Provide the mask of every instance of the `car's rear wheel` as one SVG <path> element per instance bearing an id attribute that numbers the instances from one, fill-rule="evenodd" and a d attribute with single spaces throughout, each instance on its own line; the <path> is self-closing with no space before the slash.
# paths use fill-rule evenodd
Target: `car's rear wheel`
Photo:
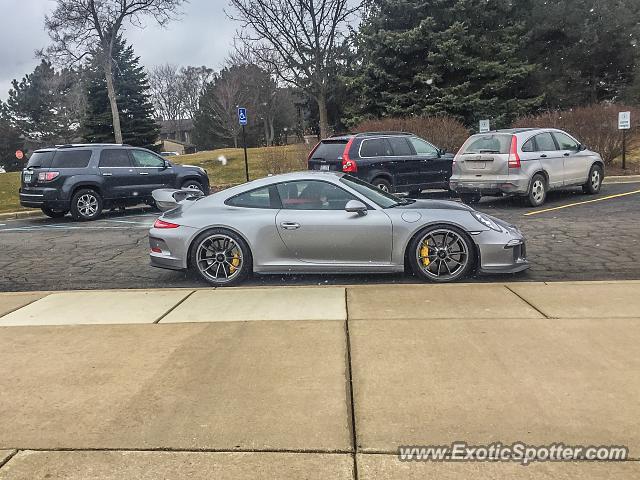
<path id="1" fill-rule="evenodd" d="M 234 232 L 224 229 L 213 229 L 203 233 L 197 237 L 193 244 L 190 255 L 190 266 L 207 282 L 215 286 L 230 286 L 238 284 L 247 278 L 252 271 L 252 257 L 250 249 L 244 240 Z"/>
<path id="2" fill-rule="evenodd" d="M 596 194 L 600 191 L 602 183 L 603 177 L 603 168 L 599 165 L 595 164 L 590 168 L 589 176 L 586 183 L 582 187 L 584 193 L 591 194 Z"/>
<path id="3" fill-rule="evenodd" d="M 201 183 L 195 180 L 187 180 L 182 184 L 181 188 L 184 189 L 193 189 L 198 190 L 201 192 L 205 192 Z"/>
<path id="4" fill-rule="evenodd" d="M 441 283 L 452 282 L 465 277 L 471 269 L 475 260 L 475 251 L 473 243 L 469 236 L 462 230 L 456 227 L 447 225 L 429 227 L 414 238 L 410 245 L 408 255 L 410 264 L 415 274 L 425 280 Z"/>
<path id="5" fill-rule="evenodd" d="M 47 207 L 41 207 L 42 212 L 47 216 L 51 218 L 63 218 L 68 212 L 68 210 L 61 210 L 51 209 Z"/>
<path id="6" fill-rule="evenodd" d="M 74 194 L 71 203 L 71 214 L 75 220 L 84 221 L 96 220 L 101 214 L 103 206 L 103 202 L 101 197 L 94 189 L 81 189 Z"/>
<path id="7" fill-rule="evenodd" d="M 379 178 L 374 179 L 372 183 L 374 186 L 381 190 L 385 192 L 391 192 L 392 188 L 392 186 L 390 182 L 386 179 L 381 177 L 377 177 Z"/>
<path id="8" fill-rule="evenodd" d="M 466 205 L 476 204 L 480 202 L 481 198 L 481 194 L 477 193 L 461 193 L 459 196 L 463 203 L 468 204 Z"/>
<path id="9" fill-rule="evenodd" d="M 541 174 L 537 174 L 532 177 L 527 196 L 527 201 L 532 207 L 536 207 L 542 205 L 546 199 L 547 189 L 546 181 L 545 177 Z"/>

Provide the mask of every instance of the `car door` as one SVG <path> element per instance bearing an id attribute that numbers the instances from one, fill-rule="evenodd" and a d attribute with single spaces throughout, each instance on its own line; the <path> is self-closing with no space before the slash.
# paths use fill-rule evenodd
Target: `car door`
<path id="1" fill-rule="evenodd" d="M 361 200 L 335 184 L 317 180 L 301 180 L 282 183 L 277 186 L 282 206 L 276 217 L 276 225 L 283 241 L 290 252 L 297 260 L 317 264 L 387 264 L 391 263 L 392 239 L 392 227 L 390 218 L 380 209 L 370 208 L 365 215 L 344 211 L 346 203 L 351 200 Z"/>
<path id="2" fill-rule="evenodd" d="M 423 183 L 422 158 L 415 155 L 407 139 L 404 137 L 387 137 L 393 153 L 393 159 L 397 179 L 396 183 L 396 187 L 401 187 L 401 190 L 407 189 Z"/>
<path id="3" fill-rule="evenodd" d="M 549 188 L 555 188 L 562 186 L 564 182 L 564 161 L 561 152 L 557 150 L 556 144 L 550 132 L 546 132 L 538 134 L 534 138 L 534 151 L 542 166 L 549 178 Z"/>
<path id="4" fill-rule="evenodd" d="M 568 135 L 562 132 L 555 131 L 553 134 L 558 146 L 559 152 L 562 156 L 564 169 L 564 185 L 577 185 L 585 183 L 591 166 L 588 160 L 588 156 L 578 149 L 579 143 Z"/>
<path id="5" fill-rule="evenodd" d="M 415 152 L 416 157 L 420 160 L 420 172 L 421 184 L 439 184 L 444 183 L 449 176 L 452 159 L 445 159 L 441 157 L 438 148 L 426 141 L 418 137 L 410 137 L 409 140 Z"/>
<path id="6" fill-rule="evenodd" d="M 138 180 L 138 190 L 140 195 L 147 197 L 151 196 L 151 192 L 156 189 L 163 188 L 173 188 L 175 183 L 176 175 L 173 167 L 161 157 L 147 150 L 141 149 L 129 149 L 133 164 L 136 169 Z"/>
<path id="7" fill-rule="evenodd" d="M 138 182 L 137 172 L 132 163 L 126 149 L 122 148 L 105 148 L 100 152 L 99 165 L 99 169 L 103 185 L 103 192 L 106 198 L 121 199 L 126 199 L 134 196 Z"/>
<path id="8" fill-rule="evenodd" d="M 399 169 L 399 161 L 394 155 L 389 141 L 384 137 L 377 137 L 375 138 L 365 138 L 361 143 L 358 150 L 359 164 L 365 164 L 370 176 L 368 180 L 372 180 L 382 174 L 388 174 L 391 178 L 392 187 L 397 187 L 400 183 L 401 179 Z"/>

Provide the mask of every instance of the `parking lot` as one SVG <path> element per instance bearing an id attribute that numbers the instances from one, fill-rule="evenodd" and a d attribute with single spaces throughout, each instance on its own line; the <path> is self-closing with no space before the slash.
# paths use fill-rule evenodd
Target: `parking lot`
<path id="1" fill-rule="evenodd" d="M 106 212 L 102 219 L 87 223 L 74 223 L 69 216 L 60 220 L 38 217 L 15 220 L 0 220 L 0 272 L 0 291 L 178 287 L 204 286 L 196 277 L 183 273 L 155 269 L 148 265 L 147 231 L 159 214 L 154 211 L 137 208 L 125 212 Z M 551 192 L 546 205 L 533 210 L 515 199 L 505 198 L 484 198 L 476 208 L 518 225 L 527 237 L 530 271 L 499 279 L 511 281 L 613 280 L 615 279 L 640 279 L 640 183 L 605 184 L 597 196 L 584 196 L 579 189 L 572 192 Z M 279 276 L 257 276 L 249 280 L 248 285 L 349 284 L 374 283 L 418 283 L 417 278 L 401 275 Z M 449 198 L 448 193 L 435 191 L 421 194 L 426 198 Z M 471 281 L 496 281 L 496 277 L 483 276 Z"/>

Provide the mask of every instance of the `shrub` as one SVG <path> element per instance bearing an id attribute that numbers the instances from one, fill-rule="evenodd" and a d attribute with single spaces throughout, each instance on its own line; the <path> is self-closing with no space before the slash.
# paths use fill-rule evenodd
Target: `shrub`
<path id="1" fill-rule="evenodd" d="M 547 128 L 556 128 L 566 131 L 593 150 L 601 155 L 606 164 L 611 164 L 614 159 L 622 154 L 622 133 L 618 129 L 618 111 L 631 111 L 632 129 L 627 132 L 627 150 L 629 151 L 639 145 L 640 138 L 637 127 L 639 123 L 640 108 L 617 104 L 608 104 L 602 103 L 560 111 L 549 111 L 539 114 L 522 117 L 513 123 L 513 127 L 518 128 L 530 127 Z"/>
<path id="2" fill-rule="evenodd" d="M 402 117 L 386 118 L 374 120 L 367 120 L 361 123 L 354 128 L 354 132 L 379 131 L 401 131 L 413 133 L 433 143 L 438 147 L 446 150 L 455 153 L 469 136 L 471 134 L 464 125 L 459 121 L 452 117 L 445 116 L 423 117 L 415 117 Z"/>
<path id="3" fill-rule="evenodd" d="M 267 174 L 278 174 L 304 170 L 307 170 L 307 157 L 313 145 L 299 144 L 292 148 L 284 150 L 280 147 L 267 147 L 262 157 L 262 166 Z"/>

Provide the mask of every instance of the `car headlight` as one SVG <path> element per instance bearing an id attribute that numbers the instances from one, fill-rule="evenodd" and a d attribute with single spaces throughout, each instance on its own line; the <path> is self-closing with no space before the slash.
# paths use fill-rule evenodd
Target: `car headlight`
<path id="1" fill-rule="evenodd" d="M 474 211 L 470 212 L 476 220 L 485 226 L 495 231 L 502 232 L 502 228 L 486 215 L 479 212 Z"/>
<path id="2" fill-rule="evenodd" d="M 207 171 L 203 168 L 201 167 L 197 167 L 203 174 L 207 175 Z"/>

